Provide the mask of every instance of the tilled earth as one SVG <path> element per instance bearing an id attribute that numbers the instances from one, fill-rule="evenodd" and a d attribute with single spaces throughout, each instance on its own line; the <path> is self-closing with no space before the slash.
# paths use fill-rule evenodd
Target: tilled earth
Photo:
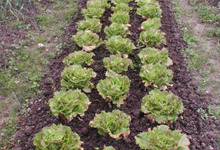
<path id="1" fill-rule="evenodd" d="M 33 136 L 44 127 L 53 124 L 62 124 L 71 127 L 72 131 L 77 132 L 80 136 L 84 144 L 82 145 L 85 150 L 93 150 L 96 148 L 103 148 L 104 145 L 111 145 L 118 150 L 141 150 L 135 143 L 134 136 L 143 131 L 147 131 L 150 128 L 157 126 L 158 124 L 153 124 L 141 113 L 140 109 L 142 98 L 149 92 L 144 86 L 139 75 L 140 68 L 132 70 L 131 68 L 126 72 L 122 73 L 129 77 L 131 81 L 130 91 L 125 102 L 119 109 L 130 115 L 132 119 L 130 126 L 131 132 L 127 140 L 115 140 L 107 136 L 100 136 L 96 129 L 90 127 L 89 123 L 94 117 L 95 113 L 99 113 L 103 110 L 110 111 L 117 108 L 116 106 L 105 102 L 94 88 L 90 94 L 87 94 L 92 103 L 86 112 L 84 117 L 73 119 L 70 123 L 66 124 L 48 112 L 50 107 L 44 102 L 47 102 L 49 98 L 53 97 L 54 89 L 60 90 L 61 73 L 64 68 L 62 61 L 69 53 L 79 49 L 72 41 L 70 41 L 71 36 L 77 32 L 76 22 L 83 19 L 83 17 L 80 13 L 81 8 L 86 8 L 86 0 L 81 0 L 78 10 L 78 13 L 70 23 L 70 26 L 65 29 L 65 34 L 63 40 L 64 47 L 60 56 L 53 60 L 50 64 L 50 72 L 45 76 L 43 81 L 41 84 L 41 90 L 45 92 L 41 99 L 30 104 L 30 110 L 27 116 L 20 116 L 21 118 L 19 125 L 21 128 L 18 132 L 15 139 L 21 141 L 15 145 L 14 149 L 30 150 L 35 148 L 32 141 Z M 178 28 L 174 17 L 174 13 L 171 8 L 172 4 L 167 0 L 159 0 L 163 12 L 161 22 L 162 22 L 162 26 L 161 30 L 166 33 L 167 44 L 163 46 L 169 49 L 169 57 L 173 60 L 173 64 L 170 68 L 174 71 L 173 86 L 168 89 L 178 96 L 182 101 L 185 107 L 184 112 L 175 123 L 170 125 L 171 129 L 178 129 L 187 134 L 191 142 L 190 147 L 193 150 L 209 150 L 216 149 L 215 146 L 217 143 L 215 136 L 219 130 L 219 121 L 214 121 L 210 118 L 203 120 L 197 111 L 200 107 L 207 111 L 209 95 L 204 95 L 197 92 L 197 85 L 192 81 L 190 72 L 187 71 L 187 66 L 181 53 L 181 49 L 187 46 L 182 37 L 182 32 Z M 98 81 L 105 78 L 105 70 L 102 60 L 105 57 L 109 56 L 110 54 L 103 44 L 92 52 L 96 54 L 94 58 L 96 63 L 90 67 L 97 73 L 97 77 L 91 81 L 96 85 Z M 135 14 L 136 5 L 132 1 L 129 5 L 135 10 L 130 13 L 131 19 L 130 23 L 131 25 L 130 29 L 131 33 L 128 37 L 136 44 L 141 31 L 138 29 L 143 21 L 140 17 Z M 111 16 L 112 12 L 106 9 L 106 11 L 102 20 L 103 25 L 102 32 L 98 34 L 104 41 L 105 39 L 104 27 L 109 25 L 112 23 L 107 19 Z M 136 55 L 139 50 L 134 50 L 128 57 L 135 62 L 139 61 Z"/>

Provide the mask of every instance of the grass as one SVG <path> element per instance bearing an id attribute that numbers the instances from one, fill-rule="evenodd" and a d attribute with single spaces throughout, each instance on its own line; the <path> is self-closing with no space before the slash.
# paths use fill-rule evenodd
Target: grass
<path id="1" fill-rule="evenodd" d="M 51 59 L 50 54 L 46 54 L 40 57 L 38 57 L 39 55 L 39 51 L 35 49 L 25 49 L 21 43 L 25 44 L 26 41 L 22 41 L 18 45 L 14 45 L 14 49 L 8 49 L 6 54 L 5 52 L 4 56 L 6 60 L 7 58 L 6 66 L 0 74 L 0 78 L 4 80 L 0 81 L 1 86 L 3 87 L 1 91 L 1 95 L 3 95 L 7 97 L 13 92 L 16 94 L 18 101 L 22 103 L 24 99 L 30 98 L 30 97 L 34 98 L 34 95 L 31 93 L 34 93 L 38 91 L 39 84 L 37 83 L 42 79 L 42 75 L 41 73 L 45 67 L 49 63 L 48 60 L 50 57 Z"/>
<path id="2" fill-rule="evenodd" d="M 217 8 L 209 6 L 207 2 L 211 2 L 213 1 L 195 0 L 171 0 L 171 2 L 175 4 L 174 10 L 175 12 L 175 17 L 177 22 L 180 26 L 184 32 L 183 37 L 188 45 L 186 49 L 182 50 L 188 64 L 189 68 L 194 74 L 192 78 L 199 81 L 198 91 L 205 93 L 208 93 L 214 95 L 212 100 L 218 104 L 214 105 L 208 107 L 208 112 L 201 108 L 197 110 L 197 111 L 205 121 L 209 116 L 213 119 L 220 119 L 220 112 L 219 105 L 220 101 L 219 97 L 220 93 L 219 91 L 220 87 L 219 77 L 220 79 L 220 71 L 218 67 L 219 66 L 220 46 L 219 40 L 220 32 L 219 26 L 220 16 L 219 11 Z M 198 24 L 202 25 L 205 28 L 198 28 Z M 219 145 L 220 147 L 220 136 L 218 136 Z"/>
<path id="3" fill-rule="evenodd" d="M 43 77 L 43 75 L 48 71 L 47 67 L 49 63 L 49 60 L 53 58 L 61 52 L 62 48 L 61 36 L 63 33 L 62 28 L 68 25 L 70 19 L 72 19 L 76 13 L 77 4 L 77 0 L 51 0 L 51 7 L 47 8 L 43 7 L 37 0 L 34 0 L 34 4 L 38 9 L 40 13 L 35 17 L 38 19 L 30 24 L 38 26 L 40 27 L 33 30 L 23 21 L 30 21 L 34 21 L 27 16 L 23 16 L 24 20 L 19 20 L 11 14 L 4 12 L 4 18 L 9 29 L 13 31 L 14 30 L 19 29 L 23 30 L 26 34 L 25 38 L 21 39 L 17 44 L 17 42 L 11 45 L 10 48 L 4 50 L 3 56 L 6 61 L 5 62 L 4 66 L 0 66 L 0 95 L 4 96 L 7 99 L 5 101 L 0 103 L 0 112 L 7 111 L 8 107 L 12 105 L 11 112 L 8 112 L 9 116 L 5 123 L 1 126 L 0 133 L 4 133 L 4 136 L 0 136 L 0 147 L 4 149 L 10 149 L 13 145 L 13 136 L 17 130 L 16 125 L 17 119 L 17 107 L 21 107 L 21 112 L 25 113 L 28 107 L 28 102 L 30 102 L 37 99 L 42 92 L 39 88 L 39 84 Z M 38 47 L 38 43 L 44 44 L 44 47 L 40 48 Z M 0 44 L 4 46 L 4 42 Z M 11 0 L 10 2 L 15 2 Z"/>
<path id="4" fill-rule="evenodd" d="M 206 2 L 204 3 L 200 0 L 190 0 L 188 1 L 190 5 L 185 4 L 182 0 L 170 0 L 176 5 L 174 8 L 176 20 L 184 32 L 183 37 L 184 41 L 188 44 L 188 47 L 182 51 L 186 58 L 189 68 L 194 74 L 193 78 L 197 80 L 199 83 L 198 91 L 206 93 L 210 93 L 214 96 L 213 100 L 218 102 L 218 99 L 220 84 L 218 77 L 220 75 L 218 67 L 218 59 L 220 55 L 219 47 L 220 45 L 218 37 L 220 36 L 219 31 L 220 31 L 218 25 L 220 18 L 219 11 L 214 7 L 209 6 Z M 219 111 L 215 111 L 220 108 L 217 106 L 210 106 L 209 114 L 214 116 L 219 119 Z M 203 116 L 204 114 L 203 110 L 198 110 Z M 199 24 L 200 24 L 199 29 L 196 28 Z M 205 119 L 207 117 L 201 116 Z"/>
<path id="5" fill-rule="evenodd" d="M 57 4 L 53 6 L 53 9 L 57 10 L 64 9 L 66 7 L 64 2 L 60 1 L 58 2 L 57 3 Z"/>
<path id="6" fill-rule="evenodd" d="M 9 148 L 14 146 L 13 138 L 14 136 L 14 134 L 17 130 L 19 128 L 14 125 L 17 123 L 18 119 L 16 116 L 12 116 L 14 117 L 11 117 L 5 121 L 3 128 L 1 130 L 3 131 L 4 135 L 5 136 L 0 136 L 1 145 L 0 143 L 0 145 L 2 150 L 6 150 L 9 149 Z M 13 137 L 11 138 L 4 138 L 6 137 Z"/>
<path id="7" fill-rule="evenodd" d="M 32 1 L 30 0 L 24 0 L 26 1 L 22 0 L 0 0 L 0 18 L 6 19 L 5 18 L 9 15 L 11 15 L 17 18 L 18 19 L 19 17 L 23 17 L 23 12 L 28 10 L 26 9 L 29 7 L 31 7 Z"/>
<path id="8" fill-rule="evenodd" d="M 218 9 L 219 8 L 209 6 L 208 4 L 204 5 L 205 4 L 200 4 L 197 9 L 197 13 L 201 22 L 208 23 L 218 23 L 220 20 L 220 15 Z"/>
<path id="9" fill-rule="evenodd" d="M 220 38 L 220 28 L 216 27 L 212 27 L 214 28 L 208 28 L 206 33 L 204 33 L 204 36 L 212 37 L 216 37 Z"/>
<path id="10" fill-rule="evenodd" d="M 54 17 L 52 16 L 41 14 L 42 15 L 37 15 L 36 17 L 38 22 L 41 27 L 46 26 L 52 25 L 56 23 L 56 21 Z"/>
<path id="11" fill-rule="evenodd" d="M 188 0 L 189 4 L 191 4 L 193 6 L 198 3 L 202 2 L 202 0 Z"/>

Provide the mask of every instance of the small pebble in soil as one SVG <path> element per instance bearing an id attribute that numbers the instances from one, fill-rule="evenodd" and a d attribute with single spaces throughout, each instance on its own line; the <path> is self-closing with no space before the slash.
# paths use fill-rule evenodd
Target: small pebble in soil
<path id="1" fill-rule="evenodd" d="M 0 136 L 2 137 L 6 134 L 3 133 L 1 133 Z"/>
<path id="2" fill-rule="evenodd" d="M 131 143 L 131 141 L 128 137 L 127 139 L 125 139 L 126 144 L 127 143 Z"/>
<path id="3" fill-rule="evenodd" d="M 96 111 L 97 115 L 99 113 L 101 113 L 101 111 L 102 110 L 98 109 Z"/>
<path id="4" fill-rule="evenodd" d="M 28 107 L 27 112 L 30 112 L 31 110 L 31 108 L 29 108 Z"/>
<path id="5" fill-rule="evenodd" d="M 44 47 L 44 44 L 40 43 L 38 43 L 38 47 L 40 48 Z"/>
<path id="6" fill-rule="evenodd" d="M 30 134 L 31 136 L 32 131 L 32 127 L 28 126 L 25 128 L 25 134 L 29 136 Z"/>
<path id="7" fill-rule="evenodd" d="M 140 115 L 140 109 L 135 110 L 133 112 L 134 116 L 139 117 Z"/>
<path id="8" fill-rule="evenodd" d="M 82 128 L 81 132 L 83 135 L 87 135 L 88 133 L 88 129 L 84 127 L 85 128 Z"/>
<path id="9" fill-rule="evenodd" d="M 111 103 L 108 103 L 109 108 L 113 108 L 112 107 Z"/>

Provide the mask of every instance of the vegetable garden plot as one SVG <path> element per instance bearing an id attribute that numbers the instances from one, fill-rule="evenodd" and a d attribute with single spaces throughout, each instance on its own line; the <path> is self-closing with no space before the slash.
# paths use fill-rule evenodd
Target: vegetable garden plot
<path id="1" fill-rule="evenodd" d="M 165 65 L 161 68 L 165 72 L 159 76 L 145 76 L 146 73 L 140 73 L 142 69 L 148 72 L 156 68 L 147 66 L 141 69 L 141 60 L 137 58 L 140 51 L 138 44 L 140 32 L 145 33 L 146 31 L 139 30 L 146 17 L 153 17 L 145 13 L 139 13 L 144 15 L 144 19 L 136 13 L 137 4 L 133 2 L 129 2 L 129 6 L 134 9 L 130 11 L 129 22 L 126 13 L 114 12 L 118 17 L 110 17 L 114 13 L 107 7 L 103 14 L 94 15 L 101 20 L 102 27 L 100 33 L 96 33 L 89 31 L 80 31 L 77 33 L 76 23 L 83 19 L 80 11 L 69 28 L 73 28 L 74 30 L 70 29 L 66 32 L 73 31 L 67 34 L 76 35 L 80 34 L 82 36 L 72 38 L 82 49 L 96 55 L 93 57 L 94 63 L 88 65 L 88 61 L 83 62 L 69 62 L 74 64 L 72 68 L 76 68 L 82 70 L 81 72 L 86 73 L 80 66 L 74 63 L 79 63 L 92 68 L 96 75 L 91 71 L 91 77 L 85 76 L 78 81 L 72 80 L 67 80 L 72 76 L 76 77 L 75 73 L 65 71 L 64 85 L 67 89 L 78 88 L 85 91 L 91 103 L 88 108 L 83 117 L 70 117 L 72 120 L 65 121 L 65 114 L 61 114 L 59 119 L 47 113 L 50 109 L 43 101 L 34 103 L 31 107 L 32 112 L 25 118 L 23 135 L 18 135 L 17 139 L 23 139 L 16 146 L 26 149 L 30 149 L 34 148 L 32 139 L 36 133 L 40 132 L 43 127 L 53 124 L 62 124 L 69 127 L 80 136 L 80 140 L 83 141 L 82 147 L 87 150 L 98 148 L 103 149 L 104 146 L 112 146 L 117 150 L 121 150 L 128 149 L 133 150 L 141 148 L 135 143 L 135 137 L 142 132 L 146 132 L 151 128 L 159 126 L 157 122 L 158 116 L 151 114 L 150 118 L 146 116 L 141 110 L 141 106 L 142 98 L 154 88 L 158 88 L 164 90 L 167 88 L 179 97 L 183 102 L 185 109 L 181 117 L 174 123 L 167 122 L 172 130 L 179 129 L 185 134 L 189 135 L 191 142 L 190 147 L 193 149 L 205 149 L 204 143 L 200 145 L 201 141 L 208 145 L 215 141 L 208 134 L 204 134 L 204 130 L 215 130 L 209 126 L 205 126 L 196 110 L 201 107 L 207 107 L 200 102 L 203 97 L 201 94 L 199 98 L 192 95 L 197 94 L 194 89 L 189 86 L 188 82 L 190 78 L 186 73 L 186 67 L 180 52 L 183 41 L 174 35 L 176 29 L 174 20 L 168 6 L 170 4 L 161 0 L 160 4 L 162 8 L 162 25 L 161 30 L 166 33 L 166 45 L 163 45 L 164 41 L 162 32 L 151 28 L 150 34 L 144 34 L 140 40 L 144 45 L 153 46 L 159 51 L 163 47 L 167 47 L 169 51 L 170 57 L 173 61 L 173 65 L 169 67 L 173 70 L 173 87 L 170 86 L 172 73 L 170 75 L 170 70 Z M 118 109 L 130 117 L 130 126 L 123 132 L 124 138 L 120 138 L 120 134 L 116 136 L 112 130 L 102 131 L 106 135 L 101 135 L 98 132 L 100 125 L 93 123 L 90 125 L 96 114 L 100 114 L 102 111 L 111 112 Z M 110 52 L 122 55 L 122 58 L 130 58 L 133 62 L 133 67 L 129 67 L 128 70 L 121 73 L 119 70 L 115 76 L 115 70 L 111 70 L 106 73 L 106 65 L 103 64 L 103 58 L 111 56 Z M 56 83 L 56 89 L 61 90 L 60 82 L 64 66 L 61 62 L 68 54 L 72 50 L 64 48 L 64 51 L 58 59 L 51 66 L 51 76 Z M 117 33 L 117 38 L 107 37 L 104 31 L 105 27 L 112 25 L 110 21 L 117 23 L 121 23 L 130 30 L 130 35 L 124 36 L 128 33 L 126 30 L 121 33 Z M 82 14 L 91 19 L 92 9 L 86 10 L 86 1 L 82 1 L 81 4 L 84 9 Z M 45 100 L 53 97 L 53 92 L 49 90 L 45 81 L 44 85 L 46 85 Z M 101 82 L 107 79 L 116 85 L 102 88 Z M 152 81 L 155 79 L 167 79 L 162 84 Z M 81 37 L 92 39 L 92 43 L 87 40 L 76 40 Z M 147 39 L 146 37 L 155 37 L 156 42 Z M 187 147 L 189 143 L 185 139 L 186 143 L 183 147 Z M 106 40 L 105 45 L 100 43 L 102 40 Z M 122 87 L 130 86 L 129 91 Z M 124 38 L 118 37 L 118 35 L 122 34 Z M 118 141 L 111 137 L 118 137 Z M 167 64 L 168 58 L 163 62 Z M 117 3 L 120 1 L 116 0 L 113 3 Z M 118 19 L 121 15 L 123 19 Z M 126 39 L 126 43 L 121 42 Z M 126 48 L 126 44 L 131 46 Z M 129 50 L 132 46 L 133 51 Z M 95 28 L 89 25 L 89 28 Z M 92 128 L 98 126 L 98 129 Z M 120 79 L 120 85 L 118 80 L 116 79 Z M 101 88 L 98 88 L 99 83 Z M 178 135 L 177 141 L 180 136 Z M 139 140 L 138 144 L 141 145 Z M 127 79 L 121 79 L 123 77 Z M 117 91 L 117 88 L 121 89 Z M 168 130 L 165 126 L 165 130 Z"/>

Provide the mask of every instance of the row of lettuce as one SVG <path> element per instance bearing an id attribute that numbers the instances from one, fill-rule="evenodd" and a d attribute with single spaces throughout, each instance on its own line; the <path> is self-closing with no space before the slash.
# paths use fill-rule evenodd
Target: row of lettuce
<path id="1" fill-rule="evenodd" d="M 62 76 L 61 85 L 68 90 L 55 92 L 54 97 L 49 100 L 50 109 L 54 116 L 63 118 L 66 123 L 70 122 L 74 117 L 83 116 L 88 109 L 91 103 L 85 93 L 90 93 L 94 86 L 90 80 L 97 75 L 92 69 L 88 67 L 94 63 L 93 56 L 96 56 L 92 51 L 97 48 L 102 44 L 105 44 L 106 48 L 112 55 L 103 59 L 103 62 L 106 69 L 106 79 L 100 80 L 96 87 L 103 99 L 120 107 L 126 99 L 129 91 L 131 81 L 127 76 L 121 75 L 122 72 L 127 71 L 129 66 L 133 69 L 133 63 L 127 56 L 136 48 L 132 41 L 125 37 L 130 33 L 129 29 L 130 25 L 130 18 L 129 13 L 132 9 L 128 4 L 131 0 L 91 0 L 87 2 L 87 9 L 82 9 L 81 13 L 85 18 L 77 23 L 78 31 L 72 38 L 82 50 L 73 52 L 63 60 L 65 67 L 61 75 Z M 147 21 L 142 22 L 139 40 L 143 47 L 138 55 L 141 61 L 142 66 L 139 74 L 145 86 L 154 88 L 149 93 L 142 98 L 141 111 L 146 114 L 148 119 L 159 124 L 169 124 L 175 122 L 179 114 L 183 113 L 183 103 L 171 92 L 166 92 L 167 86 L 171 86 L 173 76 L 173 72 L 167 66 L 172 65 L 172 61 L 168 56 L 168 52 L 166 48 L 160 49 L 154 48 L 166 43 L 165 34 L 158 29 L 161 27 L 161 11 L 159 3 L 155 0 L 136 0 L 136 4 L 138 8 L 136 13 Z M 135 137 L 137 143 L 141 149 L 149 149 L 153 150 L 160 149 L 188 149 L 189 141 L 186 135 L 177 130 L 171 131 L 167 125 L 159 125 L 159 126 L 147 132 L 142 132 Z M 84 143 L 80 141 L 79 135 L 66 126 L 53 124 L 52 126 L 43 128 L 41 132 L 37 133 L 33 139 L 35 145 L 37 149 L 60 149 L 75 150 L 84 149 L 80 146 Z M 122 111 L 116 109 L 111 112 L 102 111 L 100 114 L 96 114 L 94 118 L 89 124 L 92 128 L 97 128 L 100 135 L 108 135 L 115 139 L 127 138 L 130 133 L 129 124 L 131 121 L 131 117 Z M 104 31 L 106 35 L 106 40 L 102 40 L 97 33 L 101 32 L 102 26 L 100 20 L 105 12 L 105 9 L 111 9 L 113 13 L 109 20 L 113 23 L 109 26 L 105 27 Z M 113 146 L 104 146 L 103 150 L 114 150 Z"/>

